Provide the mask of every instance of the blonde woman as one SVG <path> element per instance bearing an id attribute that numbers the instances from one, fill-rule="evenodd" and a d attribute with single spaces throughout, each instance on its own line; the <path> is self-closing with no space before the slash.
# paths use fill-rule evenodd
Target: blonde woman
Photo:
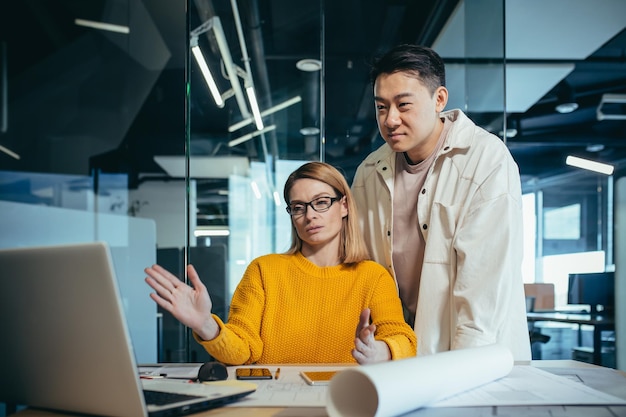
<path id="1" fill-rule="evenodd" d="M 292 245 L 286 253 L 261 256 L 250 263 L 233 296 L 227 324 L 211 313 L 212 303 L 208 293 L 192 265 L 187 266 L 191 287 L 157 265 L 146 269 L 146 282 L 157 292 L 150 295 L 155 302 L 193 330 L 195 339 L 217 360 L 230 365 L 274 363 L 372 363 L 415 356 L 417 344 L 414 331 L 405 322 L 395 283 L 385 268 L 370 260 L 361 236 L 355 207 L 348 184 L 342 174 L 328 163 L 311 162 L 303 165 L 289 176 L 283 191 L 292 225 Z"/>

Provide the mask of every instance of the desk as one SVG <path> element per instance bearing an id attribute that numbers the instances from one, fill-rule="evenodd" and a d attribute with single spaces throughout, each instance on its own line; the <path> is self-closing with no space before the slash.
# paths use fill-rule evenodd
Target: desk
<path id="1" fill-rule="evenodd" d="M 403 416 L 431 417 L 456 417 L 460 416 L 487 417 L 499 416 L 516 417 L 528 416 L 539 417 L 547 417 L 556 415 L 597 416 L 626 416 L 626 406 L 573 406 L 555 405 L 557 406 L 481 407 L 430 408 L 419 409 Z M 532 365 L 557 374 L 589 373 L 593 373 L 589 379 L 583 378 L 584 383 L 596 389 L 626 399 L 626 374 L 620 371 L 571 360 L 548 360 L 544 361 L 516 362 L 520 365 Z M 194 414 L 198 417 L 327 417 L 325 408 L 319 407 L 304 408 L 266 407 L 261 408 L 224 407 Z M 23 410 L 14 417 L 71 417 L 66 414 L 37 410 Z"/>
<path id="2" fill-rule="evenodd" d="M 543 321 L 553 322 L 570 323 L 579 325 L 579 330 L 581 325 L 590 325 L 594 327 L 593 336 L 593 363 L 597 365 L 602 365 L 601 335 L 603 331 L 608 331 L 615 330 L 615 321 L 612 316 L 592 315 L 588 314 L 570 313 L 546 312 L 529 312 L 527 315 L 527 321 L 533 323 Z"/>

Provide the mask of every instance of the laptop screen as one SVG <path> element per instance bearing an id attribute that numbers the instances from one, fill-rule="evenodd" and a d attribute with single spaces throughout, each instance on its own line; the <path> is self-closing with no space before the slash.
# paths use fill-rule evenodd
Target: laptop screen
<path id="1" fill-rule="evenodd" d="M 0 357 L 0 402 L 108 416 L 137 416 L 148 415 L 141 384 L 108 246 L 104 243 L 95 242 L 75 245 L 6 249 L 0 250 L 0 294 L 4 294 L 0 307 L 0 333 L 3 338 L 3 353 Z M 213 394 L 215 404 L 222 404 L 225 398 L 236 398 L 244 394 L 241 389 Z M 204 408 L 210 408 L 211 402 L 199 401 Z M 203 384 L 177 384 L 182 387 Z M 196 391 L 209 388 L 194 387 Z"/>

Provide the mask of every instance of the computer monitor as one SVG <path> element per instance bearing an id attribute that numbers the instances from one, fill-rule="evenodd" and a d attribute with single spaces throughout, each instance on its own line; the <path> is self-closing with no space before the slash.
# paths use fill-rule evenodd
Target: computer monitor
<path id="1" fill-rule="evenodd" d="M 615 304 L 614 277 L 614 272 L 604 272 L 600 273 L 577 273 L 569 274 L 568 304 L 586 305 L 590 305 L 590 312 L 595 314 L 599 312 L 608 313 L 612 313 Z"/>

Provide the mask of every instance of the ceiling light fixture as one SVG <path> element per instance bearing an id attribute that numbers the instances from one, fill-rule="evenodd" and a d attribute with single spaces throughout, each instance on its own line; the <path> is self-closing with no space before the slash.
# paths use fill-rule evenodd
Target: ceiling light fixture
<path id="1" fill-rule="evenodd" d="M 216 104 L 220 108 L 224 108 L 224 101 L 219 91 L 213 76 L 199 47 L 197 44 L 197 37 L 193 39 L 195 39 L 195 45 L 192 45 L 191 49 L 194 57 L 197 63 L 206 82 L 212 96 Z M 194 41 L 192 38 L 192 44 Z"/>
<path id="2" fill-rule="evenodd" d="M 251 67 L 244 36 L 244 34 L 239 14 L 238 6 L 236 0 L 231 0 L 231 5 L 236 28 L 242 54 L 242 60 L 244 64 L 246 77 L 245 82 L 246 90 L 256 126 L 257 130 L 261 131 L 264 127 L 258 104 L 257 98 L 255 93 Z"/>
<path id="3" fill-rule="evenodd" d="M 280 196 L 278 192 L 276 191 L 274 191 L 273 194 L 274 201 L 276 206 L 280 206 L 281 204 Z"/>
<path id="4" fill-rule="evenodd" d="M 299 131 L 301 135 L 307 137 L 319 135 L 321 131 L 320 127 L 320 85 L 321 81 L 319 73 L 323 67 L 321 61 L 314 59 L 302 59 L 296 63 L 296 68 L 302 71 L 303 89 L 302 95 L 303 97 L 302 116 L 301 127 Z"/>
<path id="5" fill-rule="evenodd" d="M 588 152 L 599 152 L 604 150 L 605 148 L 606 147 L 602 144 L 589 144 L 591 145 L 587 145 L 585 149 Z"/>
<path id="6" fill-rule="evenodd" d="M 310 126 L 308 127 L 304 127 L 299 130 L 300 134 L 304 136 L 312 136 L 317 135 L 320 133 L 320 129 L 318 127 Z"/>
<path id="7" fill-rule="evenodd" d="M 249 133 L 232 140 L 228 142 L 228 146 L 233 147 L 238 145 L 255 137 L 268 132 L 276 129 L 276 125 L 271 125 L 267 127 L 266 127 L 261 130 L 258 130 L 251 133 Z"/>
<path id="8" fill-rule="evenodd" d="M 261 112 L 261 116 L 264 117 L 286 108 L 297 103 L 301 101 L 301 96 L 295 96 L 276 105 L 268 109 Z M 231 132 L 238 130 L 243 127 L 251 123 L 255 119 L 251 118 L 247 118 L 228 127 L 228 131 Z"/>
<path id="9" fill-rule="evenodd" d="M 158 165 L 172 178 L 184 178 L 188 176 L 190 178 L 227 178 L 231 175 L 248 176 L 250 171 L 250 162 L 248 157 L 223 155 L 217 156 L 197 156 L 193 155 L 188 157 L 179 155 L 157 155 L 153 157 L 154 162 Z"/>
<path id="10" fill-rule="evenodd" d="M 75 19 L 74 23 L 79 26 L 87 27 L 96 29 L 125 34 L 129 34 L 130 30 L 128 26 L 107 23 L 82 19 Z"/>
<path id="11" fill-rule="evenodd" d="M 566 81 L 562 81 L 557 87 L 557 93 L 558 101 L 555 109 L 558 113 L 565 114 L 570 113 L 578 109 L 579 105 L 576 101 L 573 87 Z"/>
<path id="12" fill-rule="evenodd" d="M 20 155 L 16 153 L 1 145 L 0 146 L 0 152 L 3 152 L 8 155 L 18 160 L 21 159 Z"/>
<path id="13" fill-rule="evenodd" d="M 231 85 L 231 89 L 225 92 L 221 95 L 221 99 L 224 101 L 234 95 L 243 118 L 247 118 L 251 117 L 241 85 L 239 81 L 239 77 L 251 78 L 251 75 L 245 72 L 234 64 L 226 39 L 221 22 L 218 16 L 214 16 L 190 32 L 190 46 L 193 52 L 194 46 L 198 46 L 198 39 L 200 35 L 209 31 L 213 32 L 227 75 Z M 216 104 L 219 102 L 216 99 Z"/>
<path id="14" fill-rule="evenodd" d="M 261 199 L 262 197 L 260 190 L 256 181 L 251 181 L 250 185 L 256 198 L 257 199 Z"/>
<path id="15" fill-rule="evenodd" d="M 566 159 L 566 164 L 572 166 L 608 175 L 612 175 L 614 171 L 614 166 L 607 164 L 594 161 L 586 159 L 573 156 L 569 155 Z"/>
<path id="16" fill-rule="evenodd" d="M 230 236 L 230 231 L 221 227 L 201 226 L 194 230 L 194 237 L 207 237 L 226 236 Z"/>
<path id="17" fill-rule="evenodd" d="M 301 71 L 308 72 L 313 72 L 320 71 L 322 67 L 322 64 L 320 60 L 312 59 L 301 59 L 303 60 L 299 60 L 296 64 L 297 69 Z"/>
<path id="18" fill-rule="evenodd" d="M 506 138 L 513 138 L 517 136 L 518 132 L 518 130 L 514 128 L 507 128 L 506 131 Z M 498 133 L 500 137 L 504 137 L 505 132 L 501 130 Z"/>
<path id="19" fill-rule="evenodd" d="M 507 118 L 506 123 L 506 128 L 505 130 L 500 130 L 498 133 L 499 136 L 503 138 L 513 138 L 517 136 L 519 132 L 518 131 L 518 121 L 515 119 L 511 118 Z M 504 125 L 503 128 L 504 129 Z"/>
<path id="20" fill-rule="evenodd" d="M 626 94 L 603 94 L 596 111 L 597 121 L 607 120 L 626 120 Z"/>
<path id="21" fill-rule="evenodd" d="M 246 87 L 246 91 L 248 98 L 252 111 L 257 131 L 261 131 L 264 127 L 258 104 L 253 86 Z"/>
<path id="22" fill-rule="evenodd" d="M 568 102 L 566 103 L 562 103 L 557 105 L 555 108 L 556 111 L 562 114 L 565 114 L 570 113 L 578 109 L 579 105 L 575 102 Z"/>
<path id="23" fill-rule="evenodd" d="M 254 86 L 252 74 L 242 29 L 235 0 L 231 0 L 238 36 L 240 43 L 245 70 L 234 64 L 230 52 L 219 17 L 215 15 L 190 33 L 190 45 L 216 103 L 220 107 L 224 106 L 222 102 L 234 94 L 243 118 L 250 119 L 250 113 L 246 104 L 239 81 L 239 76 L 243 79 L 248 99 L 257 130 L 263 130 L 264 126 Z M 233 89 L 226 92 L 218 98 L 219 92 L 198 45 L 198 37 L 209 30 L 213 31 L 228 78 Z"/>

